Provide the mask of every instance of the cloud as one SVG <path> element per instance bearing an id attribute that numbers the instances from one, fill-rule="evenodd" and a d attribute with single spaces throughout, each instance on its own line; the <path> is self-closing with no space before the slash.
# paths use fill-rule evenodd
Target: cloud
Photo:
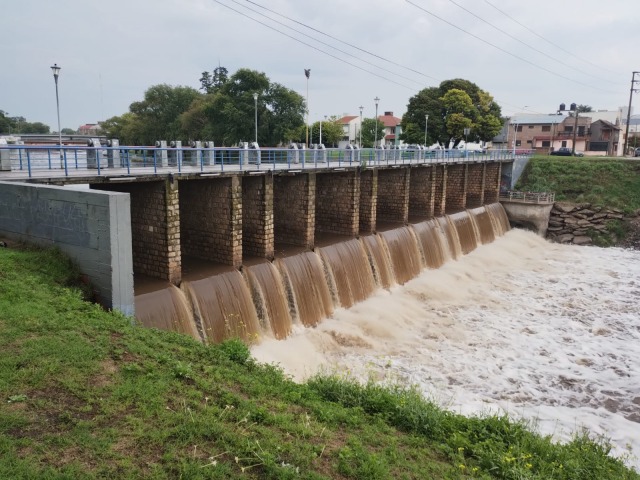
<path id="1" fill-rule="evenodd" d="M 380 97 L 380 111 L 392 111 L 400 117 L 412 95 L 447 78 L 466 78 L 495 96 L 507 115 L 529 105 L 528 110 L 546 113 L 555 110 L 560 102 L 588 104 L 597 109 L 614 109 L 627 103 L 631 71 L 640 69 L 635 50 L 640 41 L 636 18 L 640 17 L 640 2 L 610 0 L 605 8 L 597 0 L 522 2 L 518 0 L 464 0 L 410 1 L 369 0 L 306 2 L 287 0 L 147 0 L 98 2 L 21 0 L 4 7 L 3 40 L 0 44 L 3 74 L 0 78 L 0 109 L 56 127 L 55 90 L 49 66 L 55 62 L 62 66 L 59 86 L 62 127 L 74 127 L 124 113 L 131 102 L 140 100 L 148 87 L 161 83 L 198 87 L 201 71 L 210 71 L 220 64 L 232 71 L 245 67 L 265 72 L 273 80 L 306 95 L 305 68 L 310 68 L 309 97 L 312 120 L 328 115 L 357 114 L 361 104 L 367 117 L 374 114 L 374 97 Z M 351 57 L 273 21 L 269 17 L 349 53 Z M 259 5 L 314 27 L 315 32 L 259 7 Z M 495 6 L 525 26 L 518 24 L 491 6 Z M 481 20 L 485 20 L 518 40 L 509 37 Z M 536 52 L 521 41 L 545 53 Z"/>

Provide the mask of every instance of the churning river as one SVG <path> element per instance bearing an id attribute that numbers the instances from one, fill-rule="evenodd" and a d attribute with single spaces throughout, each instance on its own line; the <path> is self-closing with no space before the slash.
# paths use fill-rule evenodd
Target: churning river
<path id="1" fill-rule="evenodd" d="M 286 340 L 264 340 L 251 351 L 259 361 L 278 364 L 298 381 L 318 371 L 347 373 L 361 379 L 416 385 L 428 397 L 444 407 L 467 415 L 504 411 L 514 417 L 529 419 L 540 433 L 553 435 L 563 441 L 582 428 L 611 439 L 615 455 L 628 455 L 627 463 L 640 469 L 640 332 L 640 251 L 552 244 L 529 232 L 514 230 L 437 269 L 426 270 L 403 285 L 380 290 L 348 309 L 336 309 L 330 317 L 309 329 L 296 324 Z"/>

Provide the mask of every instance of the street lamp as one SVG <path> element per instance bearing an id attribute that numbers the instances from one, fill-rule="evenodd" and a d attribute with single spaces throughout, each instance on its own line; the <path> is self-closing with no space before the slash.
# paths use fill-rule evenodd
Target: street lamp
<path id="1" fill-rule="evenodd" d="M 375 132 L 374 149 L 376 148 L 377 144 L 377 132 L 378 112 L 378 105 L 380 100 L 377 96 L 374 98 L 375 106 L 375 119 L 374 128 Z"/>
<path id="2" fill-rule="evenodd" d="M 463 133 L 464 131 L 465 139 L 465 159 L 468 155 L 467 144 L 467 138 L 470 132 L 470 128 L 466 127 L 468 128 L 464 128 Z"/>
<path id="3" fill-rule="evenodd" d="M 254 92 L 253 96 L 254 100 L 255 110 L 254 108 L 255 114 L 255 141 L 257 147 L 258 139 L 258 122 L 257 109 L 257 105 L 258 93 Z"/>
<path id="4" fill-rule="evenodd" d="M 517 135 L 518 127 L 518 123 L 515 123 L 514 126 L 514 131 L 513 150 L 513 154 L 515 158 L 516 152 Z"/>
<path id="5" fill-rule="evenodd" d="M 426 148 L 427 144 L 427 140 L 428 122 L 428 114 L 425 114 L 425 134 L 424 145 Z"/>
<path id="6" fill-rule="evenodd" d="M 362 126 L 363 108 L 365 107 L 361 106 L 359 107 L 360 113 L 360 119 L 359 138 L 359 146 L 362 150 Z"/>
<path id="7" fill-rule="evenodd" d="M 61 68 L 54 63 L 54 66 L 50 67 L 53 73 L 55 84 L 56 97 L 57 115 L 58 133 L 59 139 L 61 168 L 63 168 L 63 155 L 61 135 L 60 120 L 59 98 L 58 91 L 58 79 Z"/>

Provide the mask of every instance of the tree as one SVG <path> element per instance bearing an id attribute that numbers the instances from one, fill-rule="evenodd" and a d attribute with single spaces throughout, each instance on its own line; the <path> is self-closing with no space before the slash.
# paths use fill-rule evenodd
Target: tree
<path id="1" fill-rule="evenodd" d="M 61 132 L 63 135 L 73 135 L 77 133 L 76 130 L 69 128 L 63 128 L 62 127 Z"/>
<path id="2" fill-rule="evenodd" d="M 102 122 L 101 127 L 104 133 L 107 137 L 119 139 L 121 145 L 143 145 L 139 139 L 142 138 L 142 126 L 138 117 L 134 113 L 128 112 L 120 116 L 114 116 Z"/>
<path id="3" fill-rule="evenodd" d="M 201 85 L 200 89 L 207 93 L 215 93 L 227 82 L 228 78 L 228 70 L 224 67 L 219 66 L 215 70 L 214 68 L 213 75 L 206 71 L 202 73 L 202 77 L 200 79 Z"/>
<path id="4" fill-rule="evenodd" d="M 150 144 L 158 140 L 187 140 L 180 123 L 180 115 L 189 108 L 194 100 L 203 95 L 191 87 L 181 86 L 174 87 L 166 84 L 151 86 L 145 93 L 144 100 L 130 104 L 130 112 L 134 114 L 139 125 L 135 130 L 135 140 L 139 145 Z"/>
<path id="5" fill-rule="evenodd" d="M 365 118 L 362 122 L 362 144 L 363 148 L 371 148 L 374 146 L 374 142 L 376 138 L 376 127 L 378 131 L 377 134 L 378 145 L 380 145 L 380 140 L 384 139 L 384 124 L 378 120 L 373 118 Z"/>
<path id="6" fill-rule="evenodd" d="M 342 126 L 334 120 L 326 120 L 322 122 L 322 143 L 327 146 L 337 146 L 343 134 Z M 310 128 L 310 133 L 311 143 L 320 143 L 319 133 L 320 135 L 320 121 L 314 123 Z"/>
<path id="7" fill-rule="evenodd" d="M 297 138 L 298 130 L 304 123 L 305 102 L 302 96 L 278 83 L 272 83 L 264 73 L 248 69 L 240 69 L 227 78 L 225 68 L 219 67 L 217 87 L 213 77 L 209 77 L 210 87 L 206 98 L 193 102 L 187 111 L 182 114 L 180 119 L 182 128 L 191 135 L 205 135 L 215 141 L 217 145 L 234 145 L 241 141 L 252 141 L 255 136 L 255 125 L 256 103 L 254 94 L 258 95 L 257 105 L 258 127 L 258 144 L 263 145 L 276 145 Z"/>
<path id="8" fill-rule="evenodd" d="M 453 79 L 444 81 L 437 87 L 430 87 L 423 90 L 409 100 L 407 111 L 403 117 L 402 122 L 403 133 L 401 137 L 406 143 L 424 143 L 425 125 L 428 132 L 427 144 L 429 145 L 437 141 L 447 146 L 450 140 L 459 140 L 463 138 L 464 128 L 471 128 L 470 139 L 486 141 L 498 134 L 502 126 L 501 111 L 499 106 L 490 94 L 479 88 L 476 84 L 464 79 Z M 424 116 L 428 114 L 428 126 Z"/>

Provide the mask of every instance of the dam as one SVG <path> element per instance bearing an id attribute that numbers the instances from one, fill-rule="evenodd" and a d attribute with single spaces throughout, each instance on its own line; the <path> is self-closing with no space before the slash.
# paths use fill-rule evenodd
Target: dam
<path id="1" fill-rule="evenodd" d="M 366 298 L 376 289 L 404 283 L 423 271 L 470 252 L 508 229 L 507 217 L 498 201 L 501 187 L 508 183 L 513 159 L 498 152 L 475 156 L 430 156 L 420 152 L 349 154 L 323 152 L 324 156 L 291 156 L 291 152 L 262 150 L 252 157 L 221 149 L 199 157 L 192 151 L 153 152 L 154 163 L 135 163 L 134 152 L 106 151 L 108 161 L 100 167 L 100 150 L 64 152 L 64 169 L 51 162 L 28 164 L 28 176 L 15 158 L 32 160 L 37 154 L 13 146 L 12 171 L 0 176 L 0 233 L 16 240 L 56 245 L 75 259 L 96 289 L 96 298 L 105 306 L 135 315 L 143 325 L 184 332 L 204 342 L 217 342 L 236 335 L 248 341 L 260 336 L 286 337 L 294 325 L 314 326 L 338 307 L 347 307 Z M 72 154 L 76 157 L 75 170 L 65 162 Z"/>

